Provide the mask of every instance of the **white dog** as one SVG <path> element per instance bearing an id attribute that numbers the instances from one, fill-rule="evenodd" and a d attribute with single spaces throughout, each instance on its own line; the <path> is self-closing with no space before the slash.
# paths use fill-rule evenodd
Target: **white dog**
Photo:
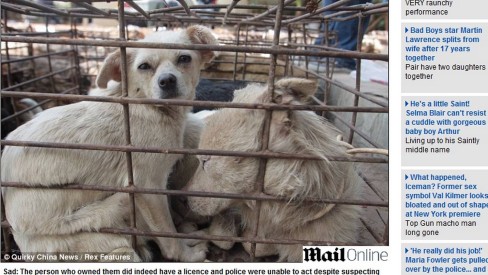
<path id="1" fill-rule="evenodd" d="M 268 159 L 263 191 L 267 194 L 288 198 L 288 202 L 277 202 L 263 201 L 259 223 L 258 237 L 277 239 L 289 239 L 343 242 L 354 242 L 358 236 L 359 206 L 339 204 L 309 203 L 302 201 L 306 198 L 339 199 L 357 199 L 359 195 L 359 179 L 351 163 L 329 161 L 327 156 L 345 156 L 346 147 L 336 139 L 339 130 L 311 111 L 299 111 L 277 110 L 272 112 L 269 149 L 275 152 L 294 154 L 307 154 L 316 156 L 324 160 Z M 221 110 L 209 117 L 202 133 L 199 149 L 214 149 L 251 152 L 260 150 L 264 116 L 264 110 L 230 109 Z M 258 172 L 259 158 L 252 158 L 217 156 L 199 156 L 200 165 L 187 188 L 192 191 L 199 191 L 241 194 L 253 194 Z M 188 197 L 189 205 L 196 213 L 215 217 L 208 231 L 211 235 L 235 236 L 239 232 L 223 211 L 236 208 L 241 217 L 242 235 L 250 237 L 255 221 L 256 203 L 251 200 L 193 197 Z M 273 100 L 267 94 L 267 88 L 259 85 L 251 85 L 235 93 L 234 102 L 255 103 L 272 102 L 290 105 L 303 104 L 316 89 L 315 82 L 304 79 L 290 78 L 277 81 Z M 287 245 L 257 244 L 256 257 L 278 254 L 280 261 L 301 261 L 302 257 L 301 245 Z M 229 242 L 213 242 L 223 248 L 230 248 Z M 250 243 L 243 243 L 245 249 L 250 252 Z"/>
<path id="2" fill-rule="evenodd" d="M 58 252 L 133 253 L 129 235 L 104 234 L 97 232 L 102 227 L 127 227 L 129 216 L 129 194 L 93 191 L 15 188 L 3 188 L 3 194 L 7 219 L 11 226 L 15 240 L 22 252 Z M 125 153 L 119 152 L 57 149 L 7 146 L 2 156 L 1 179 L 6 182 L 20 182 L 35 186 L 50 186 L 74 184 L 116 186 L 121 187 L 128 185 L 127 167 Z M 125 145 L 123 108 L 120 104 L 94 102 L 80 102 L 47 110 L 11 133 L 6 139 L 32 141 L 108 145 Z M 203 64 L 211 60 L 214 54 L 210 51 L 155 49 L 138 49 L 128 48 L 127 53 L 128 93 L 131 98 L 176 99 L 193 99 Z M 189 107 L 173 106 L 158 106 L 130 104 L 131 141 L 134 146 L 173 148 L 182 148 L 185 123 Z M 136 187 L 164 189 L 173 166 L 181 156 L 177 155 L 148 153 L 132 153 L 133 163 L 134 183 Z M 139 230 L 158 232 L 176 232 L 170 214 L 166 195 L 135 194 L 136 225 Z M 206 243 L 156 237 L 155 240 L 166 258 L 183 261 L 199 261 L 205 259 Z M 219 44 L 208 28 L 193 25 L 185 30 L 156 33 L 142 41 L 148 42 L 194 44 Z M 121 83 L 107 87 L 108 82 L 120 82 L 120 50 L 108 55 L 96 80 L 100 94 L 121 96 Z M 150 256 L 144 245 L 146 239 L 138 237 L 138 246 L 134 260 L 149 260 Z"/>

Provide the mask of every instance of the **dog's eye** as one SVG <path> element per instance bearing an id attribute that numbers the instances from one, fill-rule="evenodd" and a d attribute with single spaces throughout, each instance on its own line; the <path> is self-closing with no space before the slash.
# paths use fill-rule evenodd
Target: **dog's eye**
<path id="1" fill-rule="evenodd" d="M 190 55 L 181 55 L 180 57 L 179 55 L 178 62 L 179 64 L 183 64 L 190 63 L 192 59 Z"/>
<path id="2" fill-rule="evenodd" d="M 151 69 L 151 66 L 147 63 L 143 63 L 139 65 L 138 68 L 138 69 L 143 70 L 147 70 Z"/>

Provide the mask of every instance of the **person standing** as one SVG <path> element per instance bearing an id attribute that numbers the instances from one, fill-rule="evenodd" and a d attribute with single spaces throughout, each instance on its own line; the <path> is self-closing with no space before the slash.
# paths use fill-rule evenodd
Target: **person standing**
<path id="1" fill-rule="evenodd" d="M 362 29 L 358 30 L 359 17 L 353 19 L 342 21 L 333 20 L 329 21 L 328 28 L 329 32 L 335 32 L 337 35 L 337 48 L 352 51 L 357 51 L 358 34 L 360 30 L 362 35 L 363 35 L 369 23 L 369 16 L 363 17 Z M 356 70 L 356 63 L 354 59 L 350 58 L 336 58 L 335 63 L 335 68 L 342 68 L 350 70 Z M 349 6 L 359 5 L 362 4 L 371 3 L 372 0 L 352 0 L 346 5 Z M 322 35 L 316 39 L 315 44 L 318 45 L 322 45 L 326 43 L 323 35 Z M 330 5 L 340 0 L 323 0 L 324 6 Z M 336 11 L 325 11 L 326 16 L 335 12 Z M 324 25 L 321 26 L 321 31 L 324 31 Z"/>

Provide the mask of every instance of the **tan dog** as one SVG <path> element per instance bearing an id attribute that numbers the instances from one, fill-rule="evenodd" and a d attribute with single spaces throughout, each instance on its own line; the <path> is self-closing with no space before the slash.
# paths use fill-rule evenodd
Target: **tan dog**
<path id="1" fill-rule="evenodd" d="M 298 154 L 310 154 L 324 159 L 323 161 L 303 160 L 269 159 L 267 166 L 264 189 L 267 194 L 289 198 L 290 202 L 263 202 L 259 224 L 258 236 L 276 239 L 327 240 L 337 242 L 351 242 L 356 240 L 358 231 L 359 207 L 339 204 L 309 203 L 302 202 L 306 198 L 341 199 L 357 199 L 359 190 L 359 179 L 350 163 L 328 161 L 326 156 L 344 156 L 346 148 L 336 140 L 339 131 L 321 117 L 310 111 L 285 111 L 273 111 L 271 124 L 269 149 L 275 152 Z M 264 110 L 224 109 L 209 117 L 199 144 L 199 149 L 216 149 L 252 152 L 260 149 L 261 143 L 260 139 L 264 118 Z M 258 172 L 259 159 L 251 158 L 214 156 L 200 156 L 200 165 L 188 187 L 192 191 L 201 191 L 246 194 L 253 194 Z M 255 223 L 255 201 L 247 200 L 194 197 L 189 197 L 189 206 L 196 212 L 203 215 L 217 215 L 209 229 L 210 234 L 223 235 L 235 235 L 237 231 L 220 213 L 227 209 L 237 208 L 242 220 L 243 236 L 251 236 L 252 228 Z M 273 102 L 292 105 L 301 104 L 316 90 L 315 82 L 304 79 L 291 78 L 277 81 Z M 278 254 L 280 261 L 302 261 L 301 245 L 278 245 L 258 244 L 256 251 L 257 257 Z M 268 88 L 258 85 L 251 85 L 235 93 L 234 102 L 255 103 L 270 102 L 266 95 Z M 229 248 L 228 242 L 216 242 L 219 247 L 223 244 Z M 245 250 L 250 251 L 250 243 L 244 243 Z"/>
<path id="2" fill-rule="evenodd" d="M 3 193 L 7 219 L 12 227 L 14 237 L 22 252 L 91 252 L 100 253 L 133 252 L 129 236 L 123 235 L 96 233 L 100 228 L 111 227 L 121 228 L 128 226 L 129 212 L 128 194 L 121 193 L 70 190 L 3 188 Z M 36 186 L 50 186 L 72 184 L 119 186 L 127 186 L 128 180 L 125 153 L 119 152 L 54 149 L 9 146 L 5 148 L 2 158 L 1 177 L 5 182 L 21 182 Z M 110 145 L 125 145 L 123 110 L 120 104 L 92 102 L 80 102 L 46 110 L 10 134 L 7 139 L 14 140 Z M 200 68 L 214 56 L 212 51 L 153 49 L 131 49 L 127 50 L 128 70 L 128 89 L 130 98 L 170 98 L 193 99 L 199 78 Z M 166 107 L 134 104 L 130 106 L 131 139 L 134 146 L 173 148 L 182 148 L 184 131 L 188 108 L 179 106 Z M 173 166 L 181 156 L 149 153 L 133 153 L 134 185 L 143 188 L 166 188 L 168 176 Z M 166 195 L 135 194 L 137 220 L 136 225 L 139 230 L 158 232 L 176 232 L 170 214 Z M 154 238 L 166 258 L 183 261 L 202 261 L 205 257 L 207 244 L 168 238 Z M 200 26 L 192 26 L 185 30 L 156 33 L 144 40 L 150 42 L 196 44 L 218 44 L 217 40 L 207 28 Z M 121 90 L 120 79 L 120 52 L 116 51 L 108 56 L 97 78 L 98 94 L 120 96 Z M 146 239 L 138 237 L 138 250 L 134 260 L 149 260 L 150 256 L 144 246 Z"/>

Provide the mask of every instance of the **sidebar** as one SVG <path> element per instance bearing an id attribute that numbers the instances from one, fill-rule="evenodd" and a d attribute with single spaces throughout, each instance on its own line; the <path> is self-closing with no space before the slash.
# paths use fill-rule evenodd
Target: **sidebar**
<path id="1" fill-rule="evenodd" d="M 402 137 L 402 222 L 402 274 L 450 274 L 473 273 L 488 274 L 488 124 L 488 0 L 454 0 L 448 1 L 402 0 Z"/>

